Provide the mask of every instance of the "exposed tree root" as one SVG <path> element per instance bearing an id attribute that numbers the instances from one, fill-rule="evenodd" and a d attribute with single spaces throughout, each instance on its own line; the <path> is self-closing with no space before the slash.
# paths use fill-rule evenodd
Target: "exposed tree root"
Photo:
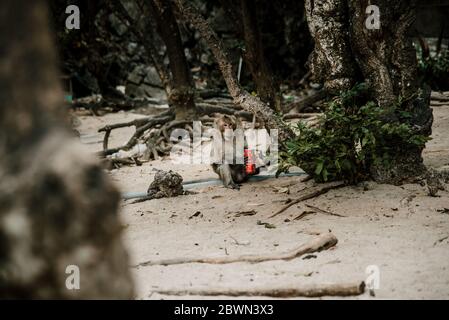
<path id="1" fill-rule="evenodd" d="M 103 159 L 103 166 L 110 170 L 114 169 L 118 169 L 124 165 L 132 165 L 141 166 L 143 162 L 136 157 L 128 157 L 124 158 L 111 158 Z"/>
<path id="2" fill-rule="evenodd" d="M 275 260 L 291 260 L 305 254 L 325 250 L 336 245 L 338 241 L 336 237 L 331 233 L 323 233 L 307 243 L 302 245 L 299 247 L 283 253 L 270 253 L 262 255 L 246 255 L 234 257 L 230 256 L 211 258 L 178 258 L 162 260 L 151 260 L 140 263 L 133 267 L 138 267 L 160 265 L 165 265 L 163 266 L 171 265 L 193 263 L 222 264 L 226 264 L 240 262 L 256 263 Z"/>
<path id="3" fill-rule="evenodd" d="M 121 150 L 128 150 L 138 143 L 140 137 L 148 130 L 159 125 L 165 124 L 170 121 L 174 120 L 174 114 L 164 114 L 156 117 L 152 118 L 137 119 L 133 121 L 125 123 L 120 123 L 112 125 L 109 125 L 99 129 L 99 132 L 105 132 L 105 135 L 103 145 L 104 150 L 100 152 L 100 156 L 105 156 L 110 155 L 117 152 Z M 131 126 L 136 126 L 136 131 L 126 144 L 120 147 L 108 149 L 108 140 L 110 136 L 110 132 L 115 129 L 126 127 L 130 127 Z"/>
<path id="4" fill-rule="evenodd" d="M 104 132 L 103 145 L 103 150 L 97 154 L 101 157 L 106 157 L 120 151 L 127 151 L 133 148 L 136 144 L 141 143 L 147 145 L 147 150 L 141 159 L 145 160 L 158 159 L 159 157 L 168 155 L 173 145 L 172 141 L 170 141 L 170 134 L 172 130 L 178 128 L 188 130 L 191 136 L 193 135 L 192 120 L 176 120 L 172 108 L 155 116 L 146 117 L 127 122 L 107 125 L 99 129 L 98 132 Z M 219 101 L 208 101 L 196 103 L 201 123 L 204 124 L 212 123 L 216 114 L 222 114 L 233 115 L 246 121 L 254 121 L 254 114 L 244 110 L 240 107 L 232 104 L 219 105 Z M 113 130 L 126 127 L 135 127 L 135 132 L 124 145 L 111 148 L 109 146 L 109 139 Z M 110 163 L 109 168 L 116 168 L 125 165 L 131 165 L 136 164 L 134 157 L 129 158 L 115 160 Z M 303 118 L 309 120 L 315 119 L 317 114 L 292 114 L 284 115 L 284 120 L 299 118 Z"/>
<path id="5" fill-rule="evenodd" d="M 104 157 L 118 152 L 122 150 L 126 151 L 132 149 L 138 142 L 146 144 L 148 149 L 143 158 L 145 160 L 156 159 L 160 156 L 167 155 L 171 149 L 172 143 L 170 140 L 170 134 L 172 129 L 180 128 L 188 130 L 192 136 L 193 132 L 192 125 L 192 120 L 175 120 L 175 116 L 171 109 L 156 116 L 137 119 L 129 122 L 119 123 L 104 126 L 97 131 L 101 132 L 105 132 L 103 143 L 103 151 L 99 152 L 99 156 Z M 222 114 L 233 115 L 247 121 L 253 120 L 253 114 L 244 110 L 232 104 L 218 105 L 218 101 L 213 101 L 213 103 L 205 102 L 197 103 L 198 112 L 201 116 L 200 121 L 204 124 L 213 122 L 215 114 Z M 130 138 L 127 143 L 119 147 L 109 148 L 109 140 L 112 130 L 123 128 L 125 127 L 135 127 L 136 129 L 134 133 Z M 125 160 L 120 162 L 121 165 L 134 162 Z"/>
<path id="6" fill-rule="evenodd" d="M 216 113 L 218 113 L 230 115 L 234 115 L 248 121 L 251 121 L 253 117 L 253 113 L 249 112 L 239 109 L 230 107 L 218 106 L 213 105 L 204 103 L 196 103 L 197 107 L 200 113 L 204 115 L 210 115 Z"/>

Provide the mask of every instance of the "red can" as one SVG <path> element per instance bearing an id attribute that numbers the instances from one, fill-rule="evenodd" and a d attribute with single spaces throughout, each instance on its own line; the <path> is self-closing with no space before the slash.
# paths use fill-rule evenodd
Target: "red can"
<path id="1" fill-rule="evenodd" d="M 245 148 L 244 151 L 244 158 L 246 170 L 246 172 L 248 175 L 252 175 L 256 174 L 256 167 L 255 163 L 256 161 L 254 151 Z"/>

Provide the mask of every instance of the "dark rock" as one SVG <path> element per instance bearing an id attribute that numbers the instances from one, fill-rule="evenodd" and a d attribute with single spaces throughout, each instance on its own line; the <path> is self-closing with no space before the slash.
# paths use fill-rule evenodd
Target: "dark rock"
<path id="1" fill-rule="evenodd" d="M 144 69 L 145 77 L 143 81 L 144 83 L 152 86 L 157 87 L 163 88 L 163 86 L 158 73 L 157 72 L 156 68 L 152 66 L 149 66 Z"/>
<path id="2" fill-rule="evenodd" d="M 119 37 L 123 36 L 128 31 L 128 27 L 122 23 L 122 22 L 118 17 L 113 14 L 110 14 L 108 18 L 111 25 L 114 30 Z"/>
<path id="3" fill-rule="evenodd" d="M 143 68 L 140 66 L 138 66 L 133 69 L 133 70 L 128 76 L 127 81 L 132 83 L 138 85 L 142 82 L 144 73 Z"/>
<path id="4" fill-rule="evenodd" d="M 138 86 L 130 83 L 126 85 L 125 92 L 126 95 L 132 97 L 139 97 L 144 96 L 144 93 L 141 91 L 140 91 Z"/>
<path id="5" fill-rule="evenodd" d="M 138 50 L 138 44 L 134 42 L 130 42 L 129 44 L 128 42 L 127 49 L 127 54 L 131 56 L 134 56 L 135 55 L 137 50 Z"/>
<path id="6" fill-rule="evenodd" d="M 183 179 L 181 175 L 171 170 L 167 172 L 162 170 L 157 170 L 157 172 L 152 183 L 150 185 L 148 191 L 148 195 L 153 198 L 174 197 L 184 194 L 182 183 Z"/>
<path id="7" fill-rule="evenodd" d="M 143 91 L 146 97 L 149 97 L 154 98 L 160 100 L 166 100 L 167 98 L 165 91 L 160 88 L 151 86 L 144 84 L 139 87 L 140 90 L 144 90 Z"/>
<path id="8" fill-rule="evenodd" d="M 127 83 L 125 90 L 125 94 L 131 97 L 140 98 L 144 97 L 148 97 L 153 98 L 159 100 L 166 100 L 166 95 L 165 91 L 159 88 L 150 86 L 145 84 L 137 85 L 130 83 L 128 85 Z"/>

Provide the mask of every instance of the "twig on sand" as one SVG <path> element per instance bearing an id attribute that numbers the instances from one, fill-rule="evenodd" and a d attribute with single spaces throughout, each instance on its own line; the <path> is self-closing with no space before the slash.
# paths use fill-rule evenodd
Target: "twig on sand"
<path id="1" fill-rule="evenodd" d="M 449 236 L 444 236 L 446 237 L 441 238 L 434 242 L 434 246 L 438 244 L 439 243 L 443 242 L 444 240 L 449 239 Z"/>
<path id="2" fill-rule="evenodd" d="M 154 292 L 165 295 L 186 296 L 186 295 L 201 296 L 230 296 L 234 297 L 245 296 L 259 296 L 283 298 L 292 297 L 311 297 L 334 296 L 355 296 L 363 294 L 365 290 L 365 283 L 363 282 L 358 282 L 343 284 L 331 284 L 315 285 L 304 287 L 264 287 L 244 289 L 226 288 L 183 289 L 181 290 L 172 289 L 168 290 L 155 290 Z"/>
<path id="3" fill-rule="evenodd" d="M 341 217 L 346 217 L 346 216 L 335 213 L 321 209 L 317 207 L 310 205 L 306 204 L 307 207 L 319 213 L 330 215 Z"/>
<path id="4" fill-rule="evenodd" d="M 230 256 L 211 258 L 178 258 L 162 260 L 151 260 L 140 263 L 132 267 L 138 267 L 160 265 L 172 265 L 192 263 L 222 264 L 226 264 L 238 262 L 258 263 L 260 262 L 276 260 L 291 260 L 305 254 L 325 250 L 336 245 L 338 241 L 336 237 L 331 233 L 323 233 L 310 241 L 292 250 L 282 253 L 272 253 L 257 255 Z"/>
<path id="5" fill-rule="evenodd" d="M 249 241 L 245 242 L 241 242 L 237 240 L 237 239 L 232 236 L 229 237 L 234 241 L 236 245 L 240 246 L 243 245 L 241 246 L 246 246 L 250 244 L 250 242 Z"/>
<path id="6" fill-rule="evenodd" d="M 296 221 L 301 219 L 308 215 L 318 213 L 335 216 L 342 217 L 346 217 L 343 215 L 337 214 L 332 212 L 326 211 L 314 206 L 306 204 L 306 206 L 313 210 L 305 211 L 304 211 L 298 216 L 293 219 L 294 220 Z"/>
<path id="7" fill-rule="evenodd" d="M 318 213 L 315 211 L 303 211 L 301 214 L 293 219 L 294 220 L 296 221 L 301 219 L 308 215 Z"/>
<path id="8" fill-rule="evenodd" d="M 292 206 L 300 202 L 319 196 L 326 193 L 330 190 L 338 188 L 345 186 L 345 182 L 334 182 L 336 183 L 331 183 L 325 186 L 318 189 L 314 188 L 307 193 L 297 199 L 290 202 L 283 207 L 271 216 L 268 218 L 272 218 L 278 215 L 286 210 Z"/>

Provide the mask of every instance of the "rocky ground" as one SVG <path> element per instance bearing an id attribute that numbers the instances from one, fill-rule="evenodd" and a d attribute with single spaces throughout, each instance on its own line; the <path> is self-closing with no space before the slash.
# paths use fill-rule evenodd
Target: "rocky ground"
<path id="1" fill-rule="evenodd" d="M 124 200 L 121 205 L 121 217 L 124 227 L 124 237 L 133 265 L 149 260 L 189 257 L 215 257 L 283 252 L 296 247 L 314 238 L 316 234 L 331 231 L 338 239 L 338 244 L 331 249 L 289 261 L 273 261 L 254 264 L 238 263 L 223 265 L 199 264 L 184 264 L 169 266 L 132 267 L 137 289 L 137 299 L 193 298 L 189 296 L 174 297 L 156 293 L 161 290 L 218 287 L 241 289 L 272 286 L 297 286 L 352 282 L 367 279 L 366 269 L 372 266 L 379 269 L 380 277 L 379 288 L 373 297 L 366 293 L 356 299 L 449 299 L 449 192 L 441 191 L 438 197 L 429 197 L 425 187 L 412 184 L 400 186 L 381 185 L 371 182 L 361 185 L 332 190 L 326 194 L 303 202 L 290 208 L 274 218 L 269 218 L 288 198 L 295 199 L 301 190 L 312 186 L 313 182 L 300 183 L 298 177 L 284 177 L 244 184 L 239 191 L 229 190 L 217 185 L 196 189 L 197 194 L 153 200 L 134 204 Z M 203 178 L 217 178 L 208 165 L 179 166 L 174 164 L 168 159 L 162 159 L 134 167 L 123 167 L 109 173 L 123 192 L 146 191 L 154 176 L 154 168 L 166 170 L 171 169 L 181 174 L 185 181 Z M 434 107 L 433 140 L 429 142 L 424 154 L 426 164 L 433 168 L 449 167 L 449 105 Z M 102 135 L 97 133 L 97 129 L 106 124 L 131 120 L 142 115 L 121 112 L 97 117 L 82 115 L 80 128 L 81 140 L 92 152 L 101 150 Z M 110 142 L 111 146 L 126 142 L 134 129 L 124 128 L 113 132 Z M 306 204 L 339 214 L 345 217 L 314 213 L 295 221 L 302 212 L 309 210 Z M 252 211 L 251 215 L 241 215 L 241 211 Z"/>

